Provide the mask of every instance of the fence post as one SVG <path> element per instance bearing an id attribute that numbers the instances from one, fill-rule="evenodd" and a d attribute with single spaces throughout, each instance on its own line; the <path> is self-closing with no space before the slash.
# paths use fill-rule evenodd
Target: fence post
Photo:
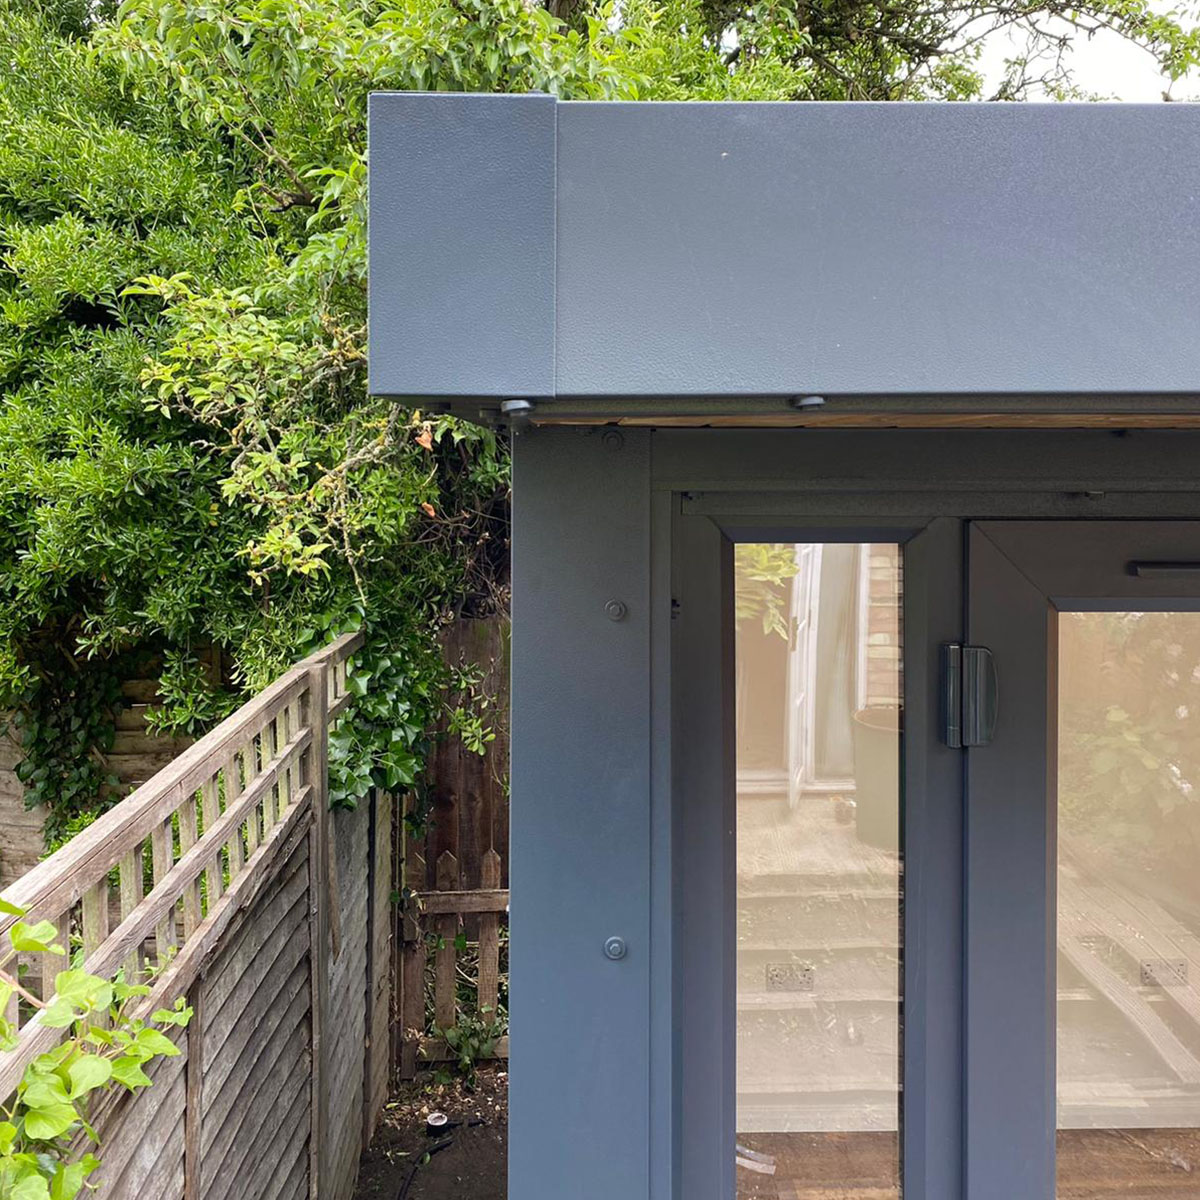
<path id="1" fill-rule="evenodd" d="M 441 1034 L 457 1025 L 456 971 L 457 967 L 457 950 L 456 943 L 460 918 L 456 912 L 439 916 L 436 921 L 439 938 L 435 954 L 435 1025 Z M 457 857 L 446 850 L 437 859 L 436 878 L 438 891 L 457 891 L 460 882 Z"/>
<path id="2" fill-rule="evenodd" d="M 394 799 L 389 793 L 373 790 L 370 795 L 370 817 L 368 854 L 366 1007 L 364 1061 L 363 1150 L 369 1145 L 380 1113 L 386 1100 L 390 1073 L 389 1043 L 391 965 L 389 951 L 391 944 L 391 877 L 392 831 Z"/>
<path id="3" fill-rule="evenodd" d="M 424 985 L 426 966 L 426 948 L 423 928 L 417 917 L 416 902 L 409 897 L 402 908 L 402 938 L 397 948 L 400 958 L 400 985 L 398 992 L 400 1026 L 400 1078 L 406 1080 L 414 1078 L 417 1068 L 421 1037 L 425 1029 L 425 1008 Z M 424 888 L 425 860 L 415 847 L 410 848 L 405 840 L 404 879 L 410 890 L 414 879 Z"/>
<path id="4" fill-rule="evenodd" d="M 393 900 L 390 911 L 391 923 L 391 995 L 390 1050 L 391 1070 L 395 1078 L 403 1078 L 401 1059 L 404 1036 L 403 1022 L 404 1000 L 404 971 L 405 927 L 407 904 L 403 897 L 405 885 L 404 870 L 405 818 L 409 799 L 398 797 L 395 818 L 392 829 L 391 866 L 391 885 Z"/>
<path id="5" fill-rule="evenodd" d="M 323 662 L 308 668 L 306 719 L 312 738 L 308 755 L 308 779 L 311 806 L 309 923 L 312 996 L 312 1081 L 309 1167 L 309 1193 L 312 1200 L 320 1200 L 327 1179 L 328 1081 L 328 1045 L 326 1035 L 330 995 L 329 962 L 330 937 L 329 904 L 330 819 L 328 801 L 328 706 L 326 669 Z"/>
<path id="6" fill-rule="evenodd" d="M 500 915 L 497 910 L 481 914 L 479 921 L 479 954 L 477 1003 L 483 1022 L 489 1026 L 495 1023 L 498 1000 L 499 968 L 499 939 Z M 501 861 L 497 852 L 492 848 L 483 857 L 481 867 L 481 887 L 486 890 L 499 890 L 501 878 Z"/>
<path id="7" fill-rule="evenodd" d="M 202 1182 L 204 1035 L 205 1014 L 204 1009 L 205 982 L 203 976 L 193 984 L 187 1001 L 194 1012 L 186 1032 L 186 1041 L 184 1133 L 184 1200 L 202 1200 Z"/>

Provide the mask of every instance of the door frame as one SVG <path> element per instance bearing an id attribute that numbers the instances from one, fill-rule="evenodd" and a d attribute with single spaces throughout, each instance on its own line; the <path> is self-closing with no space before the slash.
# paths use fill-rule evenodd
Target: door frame
<path id="1" fill-rule="evenodd" d="M 904 777 L 901 840 L 905 855 L 902 939 L 902 1158 L 906 1195 L 951 1200 L 959 1195 L 962 1170 L 962 754 L 939 744 L 938 646 L 962 639 L 962 522 L 946 517 L 910 521 L 732 521 L 677 512 L 673 520 L 673 655 L 676 935 L 679 948 L 678 1006 L 681 1198 L 724 1200 L 734 1194 L 735 1051 L 736 851 L 732 582 L 733 548 L 738 542 L 897 543 L 903 547 Z"/>
<path id="2" fill-rule="evenodd" d="M 732 1156 L 720 1153 L 733 1139 L 734 1021 L 714 1032 L 714 1012 L 734 1012 L 732 900 L 735 886 L 730 729 L 716 703 L 696 725 L 684 713 L 699 711 L 698 697 L 721 695 L 721 679 L 732 680 L 731 604 L 695 606 L 686 598 L 707 587 L 731 591 L 732 545 L 739 541 L 902 541 L 905 546 L 904 604 L 905 722 L 905 858 L 902 1159 L 905 1196 L 920 1200 L 989 1200 L 1001 1194 L 987 1185 L 1005 1139 L 979 1136 L 984 1107 L 968 1088 L 970 1062 L 993 1047 L 967 1023 L 969 998 L 988 985 L 967 960 L 968 928 L 977 937 L 966 886 L 973 832 L 963 814 L 972 751 L 950 751 L 938 741 L 937 649 L 940 642 L 969 639 L 966 532 L 972 520 L 1078 521 L 1200 518 L 1200 494 L 1186 473 L 1186 457 L 1200 447 L 1200 437 L 1182 435 L 1191 446 L 1166 446 L 1160 438 L 1058 433 L 902 435 L 883 448 L 879 433 L 848 433 L 806 441 L 745 432 L 673 431 L 656 433 L 654 490 L 660 498 L 660 538 L 672 545 L 670 649 L 663 662 L 672 664 L 674 946 L 673 1030 L 679 1049 L 672 1074 L 677 1098 L 676 1197 L 723 1200 L 734 1194 Z M 724 818 L 708 842 L 679 808 L 692 809 L 707 785 Z M 1053 1028 L 1050 1024 L 1048 1109 L 1051 1145 L 1037 1169 L 1053 1197 Z M 724 981 L 722 993 L 701 1001 L 704 980 L 715 973 Z"/>
<path id="3" fill-rule="evenodd" d="M 689 667 L 673 653 L 675 630 L 695 609 L 672 616 L 674 526 L 685 517 L 704 517 L 719 547 L 720 528 L 757 524 L 756 537 L 782 526 L 830 527 L 845 519 L 923 525 L 935 518 L 1200 518 L 1200 494 L 1195 479 L 1200 433 L 1186 431 L 1008 430 L 547 428 L 533 427 L 514 439 L 512 819 L 512 972 L 510 1022 L 509 1168 L 512 1194 L 539 1199 L 571 1194 L 582 1200 L 712 1200 L 711 1177 L 700 1192 L 684 1191 L 684 1151 L 694 1140 L 683 1082 L 683 1015 L 698 1003 L 684 985 L 687 959 L 679 925 L 684 882 L 679 862 L 689 823 L 673 775 L 682 733 L 674 727 L 682 691 L 671 675 L 690 668 L 703 682 L 705 662 Z M 905 1138 L 910 1173 L 924 1160 L 929 1177 L 911 1200 L 961 1200 L 946 1147 L 930 1128 L 915 1148 L 911 1120 Z M 908 1084 L 924 1065 L 909 1041 Z M 719 1059 L 720 1030 L 697 1050 Z M 604 950 L 615 936 L 629 951 L 615 961 Z"/>
<path id="4" fill-rule="evenodd" d="M 1129 567 L 1136 561 L 1200 563 L 1200 522 L 1164 518 L 1153 521 L 972 521 L 967 528 L 967 639 L 993 650 L 1001 683 L 998 719 L 991 744 L 966 751 L 966 1043 L 965 1048 L 966 1192 L 970 1200 L 1008 1200 L 1013 1194 L 1051 1200 L 1055 1194 L 1057 998 L 1057 633 L 1059 612 L 1116 611 L 1200 611 L 1200 576 L 1139 578 Z"/>

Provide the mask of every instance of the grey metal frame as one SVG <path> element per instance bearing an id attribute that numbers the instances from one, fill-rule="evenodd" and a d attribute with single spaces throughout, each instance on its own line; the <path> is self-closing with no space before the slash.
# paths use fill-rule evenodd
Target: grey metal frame
<path id="1" fill-rule="evenodd" d="M 511 1056 L 509 1170 L 511 1196 L 534 1200 L 647 1196 L 650 1172 L 651 1008 L 651 723 L 650 434 L 635 433 L 610 450 L 601 438 L 568 432 L 522 440 L 514 459 L 511 919 Z M 624 956 L 610 959 L 605 949 L 611 938 L 623 939 Z"/>
<path id="2" fill-rule="evenodd" d="M 1056 628 L 1061 610 L 1200 610 L 1200 577 L 1137 579 L 1127 567 L 1133 560 L 1200 562 L 1200 522 L 1164 520 L 1153 522 L 972 522 L 968 542 L 968 638 L 993 650 L 1000 670 L 1001 705 L 993 743 L 967 753 L 966 880 L 966 1194 L 969 1200 L 1051 1200 L 1055 1193 L 1056 885 Z"/>
<path id="3" fill-rule="evenodd" d="M 732 1150 L 734 1139 L 735 822 L 734 817 L 730 548 L 738 541 L 894 541 L 904 546 L 904 609 L 905 715 L 903 744 L 905 879 L 903 946 L 904 1074 L 903 1162 L 905 1194 L 933 1200 L 953 1200 L 961 1193 L 962 1161 L 962 755 L 938 744 L 937 647 L 962 636 L 962 523 L 945 517 L 914 524 L 881 520 L 732 522 L 695 515 L 676 517 L 674 656 L 677 682 L 674 803 L 679 813 L 675 863 L 682 876 L 678 936 L 684 947 L 683 993 L 691 1000 L 676 1013 L 681 1051 L 682 1185 L 678 1195 L 693 1200 L 726 1200 L 734 1194 Z M 713 1063 L 713 1044 L 720 1044 L 719 1062 Z"/>
<path id="4" fill-rule="evenodd" d="M 731 1167 L 718 1148 L 731 1139 L 732 1058 L 728 974 L 732 869 L 729 811 L 731 758 L 720 685 L 729 675 L 728 580 L 734 539 L 806 536 L 848 540 L 922 531 L 906 542 L 907 730 L 906 1092 L 905 1175 L 911 1200 L 989 1200 L 988 1163 L 1012 1165 L 1012 1142 L 982 1125 L 987 1103 L 1005 1104 L 1005 1121 L 1018 1120 L 1029 1099 L 1017 1084 L 993 1101 L 964 1088 L 963 1054 L 976 1065 L 1006 1056 L 962 1019 L 963 920 L 978 934 L 981 913 L 962 898 L 961 847 L 989 834 L 984 825 L 962 825 L 963 761 L 990 751 L 951 752 L 934 744 L 933 645 L 963 634 L 960 521 L 1019 517 L 1076 518 L 1200 518 L 1200 500 L 1190 476 L 1200 451 L 1200 435 L 1185 433 L 914 433 L 658 431 L 603 428 L 530 430 L 515 442 L 512 1021 L 510 1194 L 523 1200 L 729 1200 Z M 975 996 L 994 983 L 974 956 L 964 975 Z M 626 940 L 626 958 L 607 960 L 603 944 L 614 935 Z M 1010 677 L 1001 661 L 1002 714 L 1014 711 Z M 992 617 L 979 605 L 970 632 L 981 636 Z M 706 805 L 725 822 L 703 828 L 696 818 Z M 1028 541 L 1045 525 L 1024 521 L 1014 528 Z M 611 599 L 626 606 L 620 621 L 605 612 Z M 1033 772 L 1044 787 L 1044 761 Z"/>
<path id="5" fill-rule="evenodd" d="M 1200 185 L 1200 105 L 1016 105 L 556 102 L 552 97 L 394 93 L 370 98 L 371 386 L 379 393 L 441 399 L 471 414 L 515 397 L 536 401 L 552 419 L 673 414 L 786 413 L 788 398 L 820 393 L 831 412 L 1195 412 L 1200 350 L 1190 316 L 1200 308 Z"/>

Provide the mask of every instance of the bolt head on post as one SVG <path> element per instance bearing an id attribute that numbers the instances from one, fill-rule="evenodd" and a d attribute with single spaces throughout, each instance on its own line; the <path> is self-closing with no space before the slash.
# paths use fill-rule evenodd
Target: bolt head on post
<path id="1" fill-rule="evenodd" d="M 627 615 L 628 610 L 626 605 L 622 601 L 615 599 L 611 599 L 606 602 L 604 609 L 605 614 L 611 621 L 618 622 L 624 619 Z"/>

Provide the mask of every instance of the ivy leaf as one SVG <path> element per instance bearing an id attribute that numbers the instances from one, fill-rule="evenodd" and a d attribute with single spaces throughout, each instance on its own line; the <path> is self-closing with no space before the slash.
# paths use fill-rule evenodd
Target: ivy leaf
<path id="1" fill-rule="evenodd" d="M 142 1069 L 141 1064 L 143 1060 L 135 1056 L 126 1055 L 116 1059 L 113 1065 L 112 1078 L 132 1091 L 141 1088 L 150 1086 L 152 1082 Z"/>
<path id="2" fill-rule="evenodd" d="M 15 1184 L 11 1193 L 12 1200 L 50 1200 L 50 1194 L 48 1185 L 44 1177 L 39 1173 L 25 1175 Z"/>
<path id="3" fill-rule="evenodd" d="M 113 989 L 110 982 L 80 969 L 71 969 L 57 974 L 55 978 L 55 990 L 56 996 L 72 1002 L 76 1007 L 84 1009 L 106 1009 L 112 1003 Z"/>
<path id="4" fill-rule="evenodd" d="M 49 951 L 53 953 L 64 954 L 63 949 L 59 946 L 53 946 L 52 941 L 57 935 L 57 929 L 53 922 L 44 920 L 32 925 L 18 919 L 13 925 L 10 934 L 11 942 L 14 950 L 27 953 L 44 952 Z"/>
<path id="5" fill-rule="evenodd" d="M 40 1023 L 49 1028 L 65 1028 L 73 1024 L 78 1016 L 77 1011 L 70 1001 L 62 997 L 57 997 L 40 1013 Z"/>
<path id="6" fill-rule="evenodd" d="M 74 1100 L 87 1093 L 105 1085 L 111 1078 L 113 1073 L 111 1061 L 96 1054 L 85 1054 L 70 1065 L 68 1072 L 71 1086 L 68 1094 L 70 1099 Z"/>
<path id="7" fill-rule="evenodd" d="M 50 1200 L 74 1200 L 83 1187 L 88 1171 L 83 1163 L 60 1164 L 50 1184 Z"/>
<path id="8" fill-rule="evenodd" d="M 24 1127 L 26 1135 L 34 1140 L 51 1141 L 67 1132 L 79 1119 L 79 1115 L 74 1105 L 69 1102 L 55 1102 L 29 1108 L 24 1117 Z"/>
<path id="9" fill-rule="evenodd" d="M 40 1108 L 69 1103 L 64 1082 L 60 1076 L 54 1073 L 39 1071 L 35 1064 L 32 1077 L 27 1080 L 21 1093 L 21 1102 L 29 1108 Z"/>
<path id="10" fill-rule="evenodd" d="M 193 1015 L 194 1010 L 181 998 L 174 1009 L 160 1009 L 154 1012 L 151 1019 L 160 1024 L 167 1024 L 182 1027 L 187 1026 Z"/>
<path id="11" fill-rule="evenodd" d="M 158 1030 L 151 1028 L 146 1028 L 138 1032 L 134 1040 L 135 1047 L 140 1051 L 153 1056 L 173 1057 L 178 1055 L 182 1052 L 171 1040 Z"/>

